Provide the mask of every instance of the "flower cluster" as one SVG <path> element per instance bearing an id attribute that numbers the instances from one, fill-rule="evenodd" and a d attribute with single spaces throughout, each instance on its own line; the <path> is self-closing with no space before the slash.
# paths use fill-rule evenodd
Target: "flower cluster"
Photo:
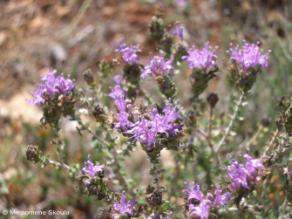
<path id="1" fill-rule="evenodd" d="M 114 101 L 116 107 L 118 111 L 116 117 L 115 128 L 121 130 L 125 133 L 134 136 L 135 140 L 141 143 L 150 147 L 150 148 L 157 143 L 159 137 L 167 137 L 176 135 L 182 128 L 182 125 L 178 123 L 180 116 L 176 108 L 171 105 L 167 105 L 160 111 L 155 107 L 151 109 L 148 113 L 140 115 L 136 122 L 129 121 L 130 114 L 128 111 L 126 94 L 122 87 L 122 77 L 119 75 L 114 77 L 115 85 L 109 95 Z"/>
<path id="2" fill-rule="evenodd" d="M 122 43 L 116 51 L 120 53 L 123 60 L 125 64 L 131 64 L 129 65 L 135 64 L 137 63 L 139 58 L 137 53 L 138 53 L 139 50 L 137 46 L 128 46 L 124 43 Z"/>
<path id="3" fill-rule="evenodd" d="M 129 114 L 127 110 L 128 106 L 127 105 L 127 101 L 125 91 L 122 86 L 122 79 L 123 79 L 121 75 L 118 75 L 114 77 L 115 85 L 112 89 L 109 95 L 114 101 L 116 107 L 118 112 L 116 117 L 117 121 L 116 120 L 115 127 L 116 129 L 120 129 L 124 131 L 128 129 L 133 125 L 131 121 L 129 119 Z"/>
<path id="4" fill-rule="evenodd" d="M 213 68 L 217 66 L 216 59 L 217 61 L 217 56 L 214 52 L 216 48 L 212 47 L 208 44 L 207 44 L 202 48 L 200 49 L 194 46 L 189 49 L 188 48 L 188 53 L 185 57 L 184 55 L 183 58 L 187 63 L 190 69 L 197 70 L 203 70 L 205 71 Z"/>
<path id="5" fill-rule="evenodd" d="M 167 137 L 176 135 L 181 129 L 182 125 L 178 123 L 180 116 L 175 107 L 170 105 L 166 105 L 161 113 L 156 109 L 158 108 L 154 108 L 146 115 L 141 116 L 139 120 L 134 125 L 132 129 L 127 132 L 133 135 L 136 140 L 145 145 L 150 149 L 157 143 L 158 137 Z"/>
<path id="6" fill-rule="evenodd" d="M 127 201 L 127 199 L 125 193 L 123 193 L 120 199 L 120 201 L 115 202 L 113 206 L 114 210 L 120 215 L 118 216 L 127 217 L 133 216 L 133 212 L 136 205 L 136 201 L 134 200 Z"/>
<path id="7" fill-rule="evenodd" d="M 72 92 L 75 88 L 73 81 L 71 79 L 67 79 L 62 76 L 57 74 L 56 71 L 50 71 L 48 74 L 42 77 L 41 82 L 36 90 L 34 91 L 33 96 L 32 103 L 39 106 L 43 105 L 46 101 L 47 98 L 52 98 L 60 95 L 64 95 L 65 96 Z"/>
<path id="8" fill-rule="evenodd" d="M 269 53 L 263 53 L 260 48 L 259 43 L 244 43 L 241 47 L 237 45 L 237 46 L 234 47 L 229 49 L 230 57 L 235 63 L 239 65 L 241 69 L 245 72 L 247 72 L 257 67 L 265 68 L 268 66 L 269 62 Z"/>
<path id="9" fill-rule="evenodd" d="M 94 177 L 98 175 L 98 174 L 102 174 L 104 171 L 104 165 L 100 165 L 96 164 L 96 166 L 91 160 L 88 160 L 84 163 L 84 167 L 82 168 L 82 172 L 87 175 L 91 177 Z"/>
<path id="10" fill-rule="evenodd" d="M 159 76 L 161 76 L 168 75 L 171 71 L 173 67 L 172 66 L 172 60 L 166 60 L 164 57 L 160 56 L 155 56 L 149 61 L 151 62 L 147 65 L 145 67 L 141 75 L 142 78 L 144 78 L 150 75 Z"/>
<path id="11" fill-rule="evenodd" d="M 237 161 L 234 160 L 228 168 L 227 171 L 228 178 L 229 178 L 231 182 L 229 186 L 230 190 L 233 191 L 237 191 L 241 189 L 249 189 L 251 185 L 255 184 L 264 174 L 264 166 L 261 160 L 259 159 L 253 159 L 250 155 L 246 154 L 245 153 L 244 157 L 246 161 L 245 165 L 241 164 Z"/>
<path id="12" fill-rule="evenodd" d="M 202 192 L 199 185 L 197 184 L 190 184 L 185 188 L 184 192 L 186 196 L 187 205 L 188 209 L 188 218 L 193 218 L 208 219 L 209 217 L 210 212 L 212 208 L 217 208 L 223 206 L 225 206 L 229 201 L 231 197 L 231 193 L 227 192 L 222 192 L 222 190 L 220 189 L 215 189 L 214 194 L 210 193 L 209 193 L 205 196 Z"/>

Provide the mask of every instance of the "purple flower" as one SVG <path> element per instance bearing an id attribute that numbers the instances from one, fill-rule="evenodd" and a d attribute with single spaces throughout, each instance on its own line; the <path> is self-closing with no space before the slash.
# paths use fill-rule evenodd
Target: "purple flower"
<path id="1" fill-rule="evenodd" d="M 58 95 L 67 95 L 75 89 L 74 83 L 71 79 L 67 79 L 62 76 L 57 74 L 56 71 L 48 71 L 50 72 L 46 75 L 42 77 L 41 82 L 36 90 L 34 91 L 33 96 L 32 103 L 40 106 L 44 104 L 45 102 L 46 97 L 52 98 Z"/>
<path id="2" fill-rule="evenodd" d="M 182 128 L 182 125 L 178 123 L 180 116 L 175 107 L 169 105 L 165 106 L 162 112 L 158 112 L 157 108 L 154 108 L 145 115 L 140 115 L 137 121 L 133 122 L 129 120 L 131 116 L 128 109 L 130 105 L 125 102 L 127 101 L 125 92 L 122 87 L 122 77 L 118 75 L 114 79 L 115 85 L 109 95 L 114 101 L 115 105 L 117 109 L 116 120 L 114 127 L 123 131 L 127 134 L 131 135 L 138 141 L 142 144 L 151 147 L 157 142 L 159 137 L 167 137 L 176 135 Z"/>
<path id="3" fill-rule="evenodd" d="M 176 6 L 181 10 L 185 9 L 187 5 L 187 0 L 175 0 Z"/>
<path id="4" fill-rule="evenodd" d="M 229 201 L 231 197 L 231 193 L 229 192 L 224 192 L 223 193 L 221 189 L 216 189 L 213 194 L 208 192 L 206 196 L 202 193 L 202 192 L 199 185 L 197 184 L 188 184 L 184 190 L 184 192 L 186 196 L 187 203 L 189 211 L 188 214 L 188 218 L 192 219 L 195 218 L 208 219 L 211 208 L 217 208 L 223 206 L 225 206 Z"/>
<path id="5" fill-rule="evenodd" d="M 269 52 L 267 53 L 262 53 L 261 49 L 260 48 L 259 43 L 244 43 L 241 48 L 238 45 L 234 47 L 229 49 L 230 56 L 231 60 L 235 61 L 242 69 L 245 73 L 246 72 L 250 70 L 259 66 L 259 67 L 264 68 L 268 67 L 269 61 Z"/>
<path id="6" fill-rule="evenodd" d="M 183 58 L 187 63 L 190 69 L 203 70 L 208 70 L 212 68 L 217 66 L 216 59 L 217 59 L 217 55 L 214 52 L 216 48 L 214 47 L 212 47 L 208 44 L 206 44 L 205 47 L 204 47 L 200 49 L 196 47 L 191 47 L 188 51 L 188 55 L 184 56 L 183 57 Z"/>
<path id="7" fill-rule="evenodd" d="M 231 165 L 229 166 L 227 170 L 227 174 L 230 180 L 231 180 L 231 185 L 230 183 L 229 188 L 233 191 L 235 191 L 241 188 L 241 187 L 245 188 L 249 188 L 248 185 L 247 177 L 247 173 L 245 168 L 244 165 L 240 164 L 236 161 L 232 161 Z"/>
<path id="8" fill-rule="evenodd" d="M 115 128 L 117 129 L 126 130 L 133 126 L 133 124 L 129 119 L 129 113 L 125 111 L 121 111 L 116 114 L 116 121 L 114 125 Z"/>
<path id="9" fill-rule="evenodd" d="M 135 123 L 132 129 L 128 131 L 128 133 L 133 135 L 135 139 L 141 143 L 142 144 L 149 146 L 151 146 L 155 144 L 157 140 L 157 131 L 154 126 L 153 128 L 153 123 L 149 120 L 143 117 L 141 118 L 140 118 L 138 122 Z"/>
<path id="10" fill-rule="evenodd" d="M 167 60 L 164 58 L 160 56 L 155 56 L 151 59 L 149 64 L 145 66 L 144 70 L 142 72 L 141 77 L 144 78 L 152 74 L 152 75 L 157 76 L 163 76 L 169 74 L 172 69 L 172 60 Z"/>
<path id="11" fill-rule="evenodd" d="M 115 85 L 112 89 L 109 95 L 114 101 L 116 107 L 118 112 L 116 116 L 116 120 L 115 127 L 116 129 L 120 129 L 124 131 L 131 127 L 132 127 L 133 123 L 129 120 L 129 114 L 127 111 L 127 103 L 126 94 L 122 86 L 122 76 L 120 75 L 118 75 L 114 77 Z"/>
<path id="12" fill-rule="evenodd" d="M 207 219 L 209 218 L 210 210 L 212 204 L 210 200 L 208 199 L 202 199 L 199 205 L 195 205 L 191 204 L 189 206 L 189 211 L 188 218 L 193 219 L 198 218 L 203 219 Z"/>
<path id="13" fill-rule="evenodd" d="M 124 63 L 129 64 L 136 64 L 138 61 L 138 54 L 137 54 L 139 50 L 137 46 L 128 46 L 124 43 L 122 43 L 116 51 L 120 53 L 122 58 L 124 62 Z"/>
<path id="14" fill-rule="evenodd" d="M 183 40 L 185 32 L 185 27 L 181 24 L 177 23 L 179 24 L 177 24 L 171 29 L 171 33 L 172 35 L 177 37 L 181 39 L 182 40 Z"/>
<path id="15" fill-rule="evenodd" d="M 257 181 L 257 178 L 263 176 L 264 174 L 264 169 L 265 169 L 263 164 L 261 160 L 259 159 L 253 159 L 249 154 L 245 154 L 244 157 L 246 160 L 246 162 L 245 167 L 247 171 L 248 179 L 253 181 Z"/>
<path id="16" fill-rule="evenodd" d="M 133 210 L 136 204 L 136 202 L 135 200 L 127 201 L 126 195 L 123 193 L 121 197 L 119 202 L 115 202 L 113 206 L 115 211 L 119 213 L 120 215 L 125 216 L 132 216 L 133 214 Z"/>
<path id="17" fill-rule="evenodd" d="M 84 167 L 82 169 L 83 173 L 89 175 L 90 177 L 94 177 L 98 174 L 103 172 L 104 170 L 104 165 L 94 165 L 94 163 L 92 161 L 88 160 L 84 163 Z"/>
<path id="18" fill-rule="evenodd" d="M 231 197 L 231 193 L 229 192 L 222 193 L 222 190 L 220 189 L 216 189 L 214 193 L 214 195 L 213 206 L 216 207 L 225 206 L 229 201 Z"/>
<path id="19" fill-rule="evenodd" d="M 128 134 L 132 134 L 136 140 L 145 145 L 149 146 L 150 149 L 158 140 L 159 136 L 163 135 L 167 137 L 172 136 L 176 134 L 180 131 L 182 126 L 176 122 L 180 117 L 178 111 L 173 106 L 167 105 L 160 114 L 157 109 L 153 108 L 146 116 L 141 116 L 139 120 L 135 123 L 132 129 L 128 131 Z"/>
<path id="20" fill-rule="evenodd" d="M 196 184 L 189 184 L 189 186 L 188 184 L 184 190 L 185 196 L 186 194 L 187 201 L 190 202 L 193 200 L 198 201 L 202 201 L 204 197 L 204 195 L 201 190 L 200 187 L 200 185 Z"/>
<path id="21" fill-rule="evenodd" d="M 118 75 L 114 77 L 115 85 L 112 89 L 109 95 L 114 101 L 115 105 L 119 112 L 120 111 L 125 111 L 126 109 L 126 96 L 125 92 L 122 87 L 122 76 L 120 75 Z"/>
<path id="22" fill-rule="evenodd" d="M 163 110 L 161 115 L 156 108 L 152 109 L 152 110 L 149 114 L 150 120 L 152 121 L 152 125 L 158 133 L 167 135 L 174 135 L 181 130 L 181 125 L 175 123 L 180 117 L 180 116 L 176 108 L 170 105 L 166 105 Z"/>
<path id="23" fill-rule="evenodd" d="M 229 187 L 232 191 L 236 191 L 242 188 L 247 189 L 249 189 L 251 184 L 257 183 L 256 182 L 260 179 L 258 178 L 264 175 L 264 166 L 260 159 L 253 159 L 250 155 L 246 154 L 244 156 L 246 160 L 246 161 L 245 165 L 241 164 L 240 164 L 236 161 L 232 161 L 231 165 L 229 166 L 227 170 L 227 174 L 231 182 L 229 186 Z"/>

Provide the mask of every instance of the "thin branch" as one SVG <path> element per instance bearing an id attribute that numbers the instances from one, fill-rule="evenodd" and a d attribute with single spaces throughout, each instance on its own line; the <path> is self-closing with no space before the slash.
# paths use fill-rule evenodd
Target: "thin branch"
<path id="1" fill-rule="evenodd" d="M 263 157 L 267 156 L 267 154 L 272 148 L 276 140 L 279 136 L 281 133 L 279 129 L 277 129 L 274 133 L 267 147 L 266 148 L 265 152 L 263 153 Z M 289 106 L 288 105 L 286 112 L 285 110 L 284 115 L 287 115 L 292 108 L 292 101 Z"/>
<path id="2" fill-rule="evenodd" d="M 68 170 L 69 172 L 71 170 L 70 166 L 64 163 L 61 163 L 57 161 L 49 159 L 50 158 L 46 158 L 46 160 L 48 163 L 49 164 L 50 164 L 58 168 L 63 168 Z"/>
<path id="3" fill-rule="evenodd" d="M 118 154 L 115 148 L 112 149 L 113 160 L 114 168 L 114 172 L 116 175 L 116 177 L 120 184 L 122 185 L 126 192 L 128 192 L 134 197 L 135 197 L 135 193 L 131 190 L 130 190 L 127 182 L 125 178 L 121 173 L 121 167 L 118 160 Z"/>
<path id="4" fill-rule="evenodd" d="M 70 35 L 78 25 L 80 21 L 81 21 L 83 17 L 86 13 L 92 2 L 92 0 L 85 0 L 81 6 L 76 16 L 73 20 L 72 23 L 71 22 L 68 28 L 67 28 L 65 33 L 64 36 L 66 37 Z"/>
<path id="5" fill-rule="evenodd" d="M 208 144 L 212 152 L 213 157 L 215 158 L 216 163 L 220 169 L 221 165 L 222 166 L 218 153 L 216 153 L 215 149 L 214 151 L 214 146 L 212 142 L 212 131 L 213 115 L 213 107 L 210 107 L 209 119 L 208 130 L 208 134 L 207 138 Z"/>
<path id="6" fill-rule="evenodd" d="M 276 140 L 280 134 L 280 131 L 277 129 L 273 134 L 273 135 L 270 141 L 263 154 L 263 157 L 267 156 L 267 154 L 274 144 Z"/>
<path id="7" fill-rule="evenodd" d="M 230 121 L 226 129 L 225 128 L 225 132 L 223 136 L 217 146 L 214 148 L 215 152 L 215 153 L 219 153 L 218 152 L 223 144 L 224 144 L 226 139 L 230 133 L 230 132 L 237 117 L 239 112 L 240 106 L 242 105 L 245 95 L 245 93 L 242 93 L 238 102 L 235 107 L 235 109 L 232 116 Z"/>
<path id="8" fill-rule="evenodd" d="M 252 137 L 248 140 L 241 143 L 238 147 L 238 149 L 236 153 L 234 154 L 241 154 L 244 150 L 248 151 L 248 147 L 249 149 L 251 145 L 254 144 L 259 137 L 261 135 L 264 128 L 263 125 L 259 125 L 259 126 L 257 130 Z"/>

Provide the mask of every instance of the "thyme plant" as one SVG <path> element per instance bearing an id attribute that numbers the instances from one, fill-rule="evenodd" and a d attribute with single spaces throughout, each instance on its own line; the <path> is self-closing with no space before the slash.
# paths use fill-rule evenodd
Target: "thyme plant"
<path id="1" fill-rule="evenodd" d="M 292 147 L 292 97 L 282 97 L 279 103 L 279 115 L 274 127 L 264 120 L 249 140 L 244 140 L 239 146 L 237 134 L 233 131 L 240 122 L 244 107 L 248 102 L 252 90 L 259 74 L 265 74 L 264 70 L 269 67 L 269 51 L 262 49 L 259 43 L 242 42 L 238 45 L 232 45 L 222 58 L 224 64 L 219 64 L 219 47 L 207 43 L 201 47 L 193 45 L 185 39 L 185 28 L 179 23 L 170 28 L 166 28 L 162 19 L 154 17 L 150 25 L 150 41 L 157 49 L 154 55 L 151 55 L 145 64 L 140 61 L 140 46 L 123 43 L 116 49 L 116 59 L 109 61 L 100 61 L 97 74 L 87 70 L 83 75 L 87 86 L 79 86 L 83 84 L 53 70 L 42 78 L 38 87 L 34 93 L 31 102 L 42 108 L 44 114 L 40 125 L 52 127 L 54 134 L 52 138 L 60 159 L 54 159 L 36 144 L 28 146 L 26 154 L 29 161 L 54 168 L 67 170 L 67 174 L 73 179 L 81 193 L 95 198 L 106 207 L 99 218 L 108 218 L 235 218 L 242 216 L 246 218 L 268 218 L 269 210 L 263 199 L 274 170 L 281 170 L 287 181 L 287 188 L 279 217 L 284 218 L 291 218 L 291 183 L 292 173 L 290 151 Z M 60 122 L 64 116 L 77 123 L 77 131 L 82 135 L 90 135 L 93 148 L 77 163 L 70 163 L 63 159 L 64 138 Z M 146 188 L 141 188 L 138 183 L 126 176 L 123 163 L 135 155 L 139 147 L 147 154 L 151 167 L 149 174 L 152 180 Z M 226 114 L 219 113 L 218 106 L 222 97 L 215 92 L 209 93 L 208 88 L 209 83 L 222 74 L 221 68 L 228 72 L 227 78 L 231 87 L 229 93 L 238 98 Z M 190 86 L 187 103 L 182 102 L 178 90 L 179 81 L 175 81 L 175 76 L 184 74 Z M 159 102 L 145 89 L 144 80 L 150 80 L 158 86 L 161 97 Z M 163 168 L 162 150 L 169 150 L 174 158 L 174 167 L 168 171 Z M 260 137 L 264 138 L 261 144 L 254 149 L 251 144 Z M 85 111 L 89 119 L 85 120 L 81 113 Z"/>

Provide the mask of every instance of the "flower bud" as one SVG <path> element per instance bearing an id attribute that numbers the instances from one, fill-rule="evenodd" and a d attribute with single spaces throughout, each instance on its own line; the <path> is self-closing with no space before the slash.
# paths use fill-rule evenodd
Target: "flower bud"
<path id="1" fill-rule="evenodd" d="M 27 148 L 26 152 L 26 156 L 27 160 L 31 161 L 35 163 L 39 162 L 40 158 L 40 152 L 38 146 L 34 145 L 29 145 Z"/>
<path id="2" fill-rule="evenodd" d="M 262 126 L 267 127 L 269 127 L 271 122 L 272 121 L 268 118 L 263 118 L 261 121 Z"/>
<path id="3" fill-rule="evenodd" d="M 130 65 L 126 65 L 125 64 L 123 74 L 124 72 L 124 77 L 128 83 L 128 89 L 127 94 L 130 99 L 134 98 L 139 95 L 140 90 L 139 87 L 140 87 L 139 83 L 140 79 L 141 69 L 140 65 L 136 64 L 132 64 Z"/>
<path id="4" fill-rule="evenodd" d="M 176 88 L 174 83 L 168 76 L 164 76 L 164 77 L 159 76 L 156 78 L 159 85 L 160 90 L 167 98 L 171 98 L 175 95 L 176 91 Z"/>
<path id="5" fill-rule="evenodd" d="M 104 121 L 105 117 L 104 119 L 105 113 L 102 107 L 98 104 L 96 104 L 94 108 L 92 113 L 94 117 L 96 120 L 97 121 Z"/>
<path id="6" fill-rule="evenodd" d="M 174 63 L 176 64 L 177 62 L 181 62 L 183 61 L 183 57 L 184 57 L 187 55 L 187 51 L 185 47 L 183 45 L 179 45 L 177 49 L 176 50 L 176 51 L 174 55 Z"/>
<path id="7" fill-rule="evenodd" d="M 138 85 L 140 79 L 141 69 L 139 65 L 137 64 L 132 64 L 130 65 L 125 65 L 124 70 L 124 78 L 129 82 L 134 85 Z"/>
<path id="8" fill-rule="evenodd" d="M 83 78 L 88 85 L 92 85 L 94 81 L 94 78 L 91 70 L 90 69 L 86 70 L 83 74 Z"/>
<path id="9" fill-rule="evenodd" d="M 163 38 L 165 31 L 164 23 L 162 19 L 155 16 L 152 19 L 150 26 L 150 30 L 151 38 L 154 40 L 159 42 Z"/>
<path id="10" fill-rule="evenodd" d="M 207 98 L 207 100 L 209 104 L 211 107 L 212 108 L 214 108 L 216 105 L 219 99 L 218 95 L 215 93 L 210 93 Z"/>
<path id="11" fill-rule="evenodd" d="M 173 38 L 171 36 L 167 35 L 162 39 L 160 46 L 161 44 L 161 48 L 165 53 L 168 58 L 171 57 L 172 53 L 172 46 L 174 42 Z"/>

